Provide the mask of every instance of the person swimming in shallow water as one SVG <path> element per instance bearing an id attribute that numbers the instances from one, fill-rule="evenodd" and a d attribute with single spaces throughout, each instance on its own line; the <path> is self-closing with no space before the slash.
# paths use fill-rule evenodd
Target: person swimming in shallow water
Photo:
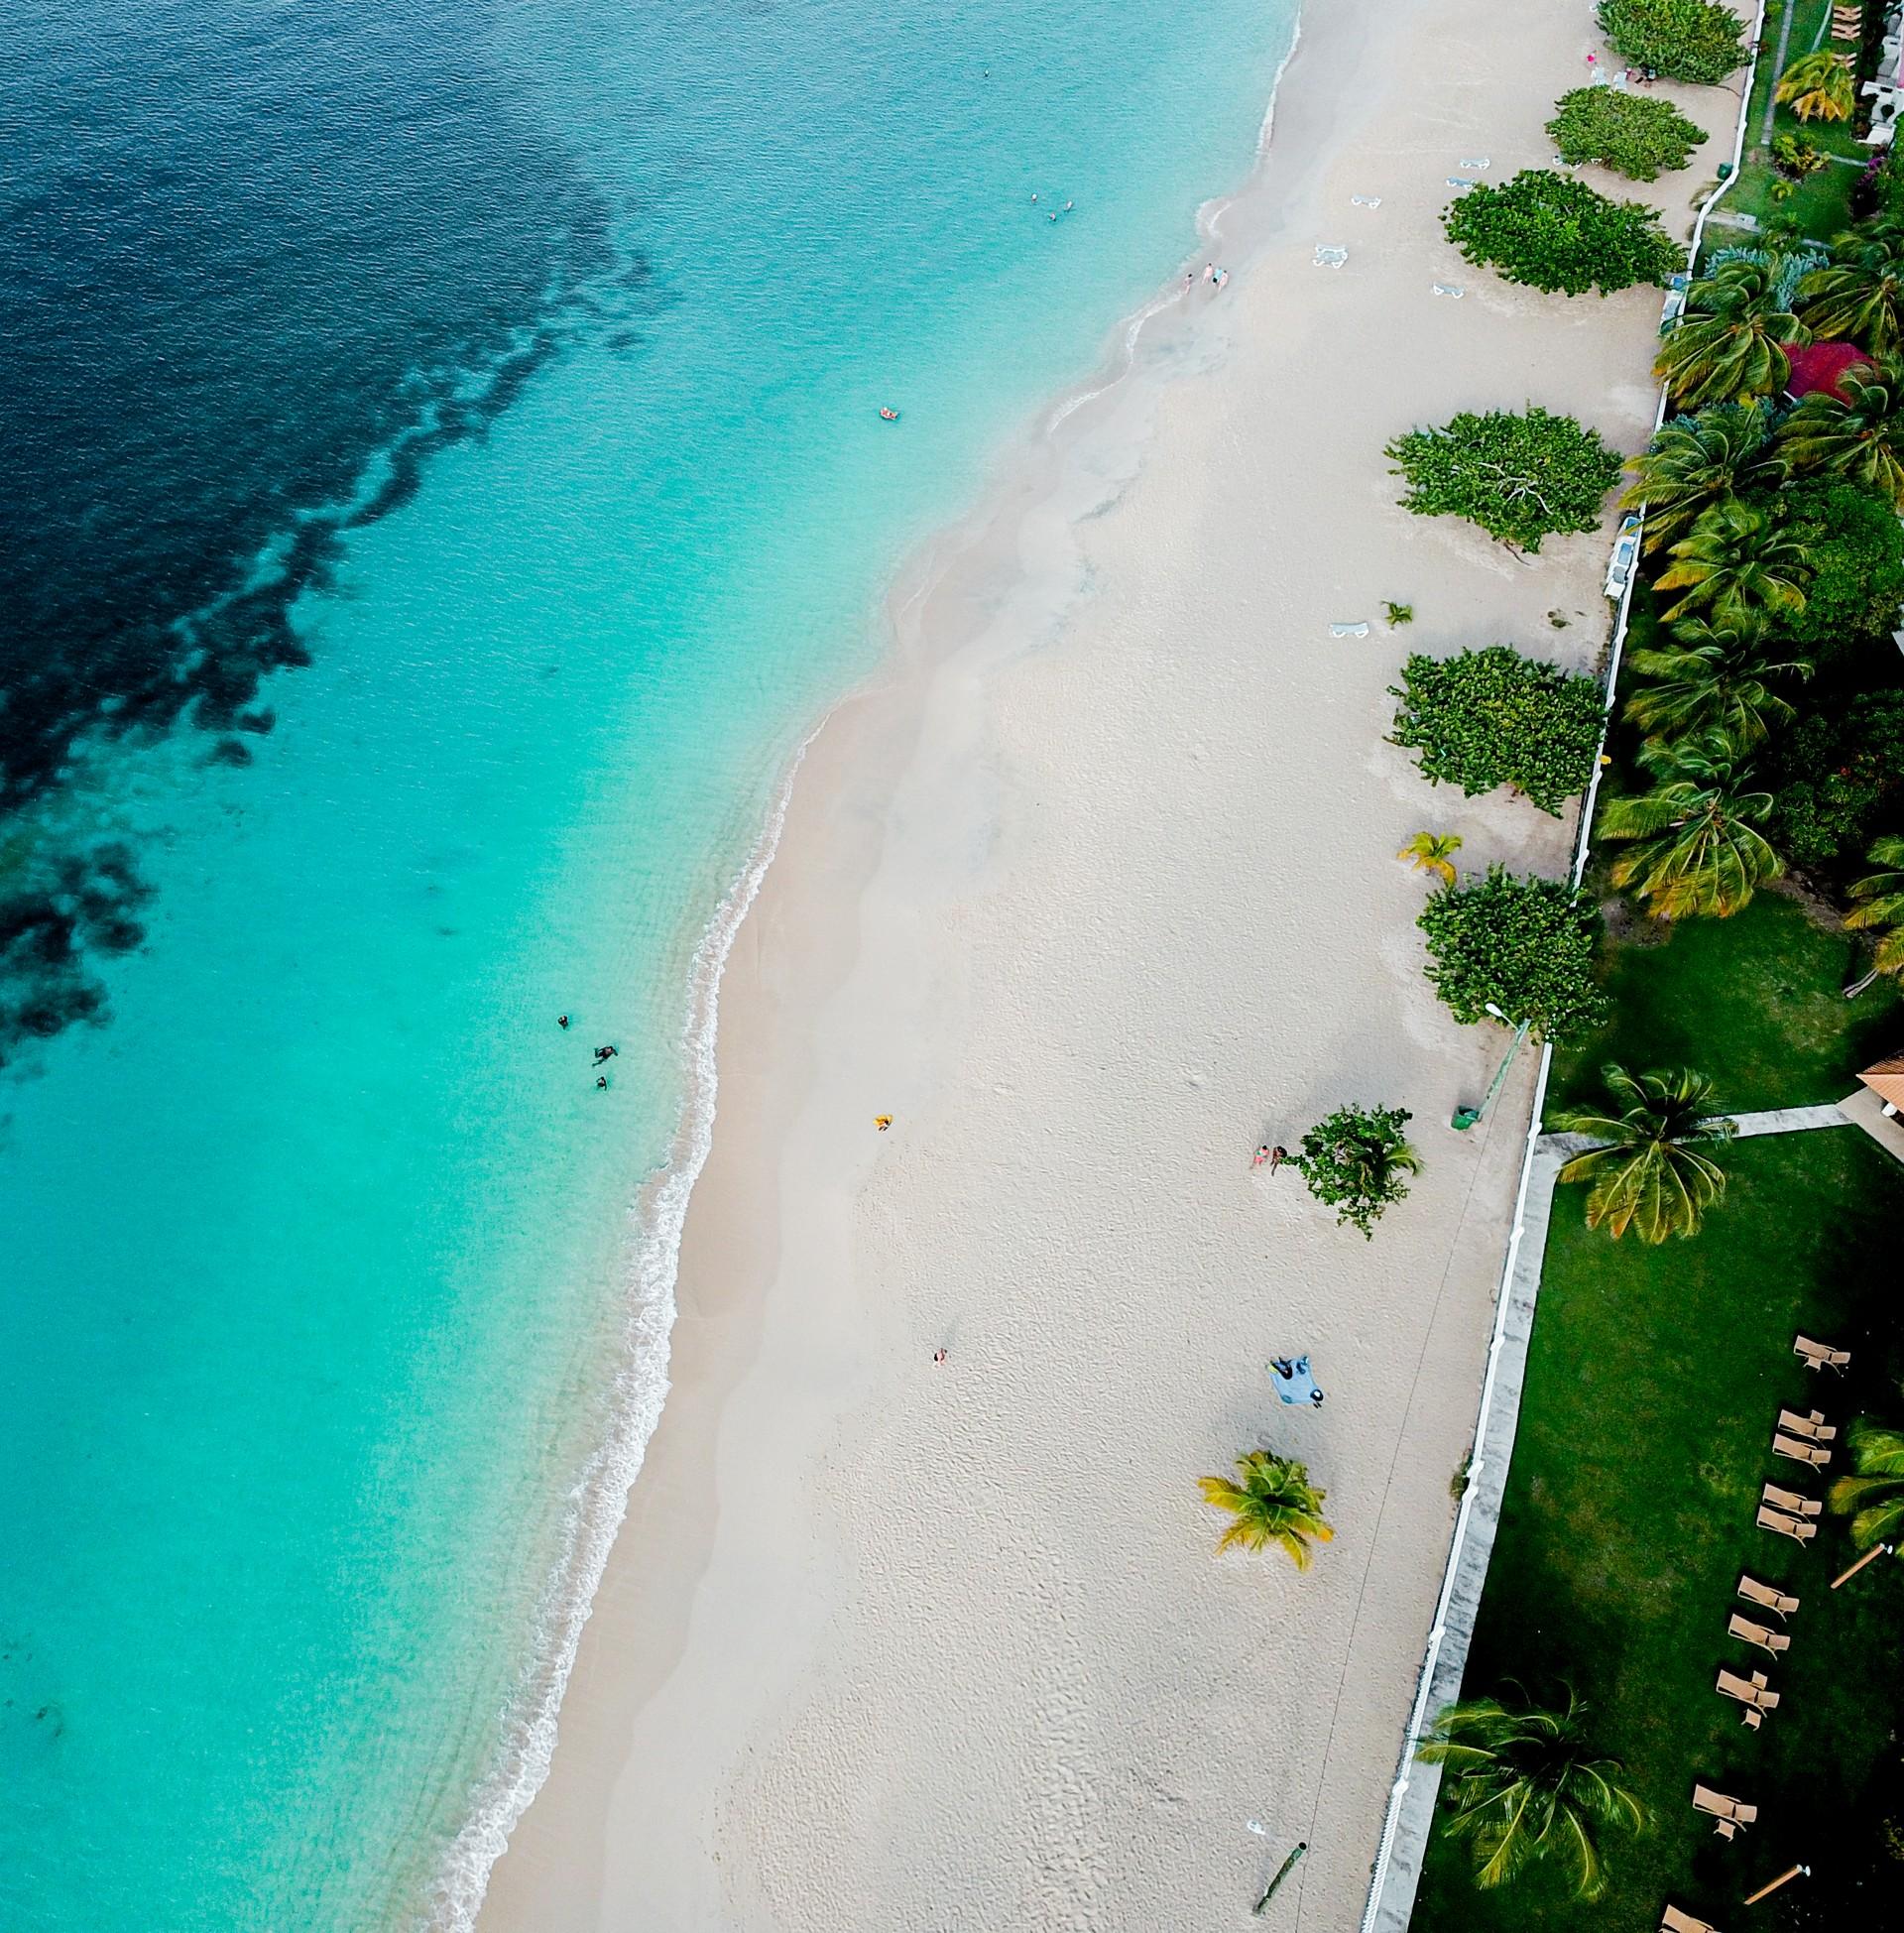
<path id="1" fill-rule="evenodd" d="M 617 1056 L 619 1050 L 612 1044 L 597 1047 L 594 1051 L 594 1062 L 599 1066 L 607 1060 Z"/>

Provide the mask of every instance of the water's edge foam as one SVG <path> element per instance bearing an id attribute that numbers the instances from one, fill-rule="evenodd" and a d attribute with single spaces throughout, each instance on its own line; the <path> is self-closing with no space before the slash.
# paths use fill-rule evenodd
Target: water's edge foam
<path id="1" fill-rule="evenodd" d="M 682 1036 L 684 1107 L 666 1159 L 643 1187 L 632 1212 L 638 1233 L 621 1353 L 610 1388 L 614 1428 L 582 1468 L 562 1529 L 562 1552 L 541 1595 L 537 1643 L 494 1764 L 478 1787 L 470 1817 L 452 1842 L 426 1897 L 421 1925 L 431 1933 L 473 1933 L 494 1866 L 546 1779 L 557 1741 L 560 1706 L 582 1636 L 667 1393 L 680 1249 L 690 1197 L 711 1151 L 718 1096 L 717 1031 L 720 988 L 727 960 L 776 854 L 804 756 L 832 717 L 866 682 L 857 679 L 814 724 L 791 757 L 759 841 L 722 900 L 693 957 Z M 1032 426 L 1031 445 L 1046 448 L 1068 418 L 1132 378 L 1144 328 L 1182 301 L 1185 286 L 1173 279 L 1114 326 L 1111 351 L 1091 376 L 1060 395 Z M 1261 185 L 1274 122 L 1276 93 L 1302 40 L 1300 11 L 1273 75 L 1250 171 L 1237 190 L 1199 202 L 1193 222 L 1200 242 L 1215 240 L 1222 216 Z M 883 600 L 892 639 L 900 633 L 897 584 L 914 579 L 900 609 L 914 607 L 927 592 L 917 575 L 949 534 L 975 521 L 969 517 L 949 526 L 894 568 L 892 597 Z M 978 519 L 999 490 L 997 478 L 982 491 Z"/>
<path id="2" fill-rule="evenodd" d="M 563 1553 L 542 1592 L 536 1651 L 495 1764 L 479 1788 L 470 1818 L 452 1843 L 425 1904 L 426 1926 L 461 1933 L 474 1926 L 494 1864 L 547 1776 L 555 1744 L 560 1704 L 591 1608 L 627 1510 L 627 1502 L 667 1395 L 679 1254 L 689 1199 L 712 1148 L 718 1088 L 717 1037 L 720 985 L 731 949 L 777 851 L 797 773 L 824 720 L 798 747 L 781 781 L 761 839 L 719 906 L 694 955 L 680 1050 L 686 1074 L 683 1110 L 667 1157 L 643 1188 L 632 1211 L 638 1234 L 622 1349 L 610 1392 L 615 1426 L 578 1476 L 563 1529 Z"/>

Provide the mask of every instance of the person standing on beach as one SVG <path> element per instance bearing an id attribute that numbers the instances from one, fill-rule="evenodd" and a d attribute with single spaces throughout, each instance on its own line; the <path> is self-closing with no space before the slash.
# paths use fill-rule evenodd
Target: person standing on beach
<path id="1" fill-rule="evenodd" d="M 1269 1150 L 1269 1166 L 1271 1174 L 1288 1158 L 1287 1148 L 1278 1144 Z"/>
<path id="2" fill-rule="evenodd" d="M 1252 1168 L 1259 1168 L 1269 1157 L 1272 1151 L 1269 1145 L 1263 1144 L 1258 1146 L 1252 1158 Z"/>

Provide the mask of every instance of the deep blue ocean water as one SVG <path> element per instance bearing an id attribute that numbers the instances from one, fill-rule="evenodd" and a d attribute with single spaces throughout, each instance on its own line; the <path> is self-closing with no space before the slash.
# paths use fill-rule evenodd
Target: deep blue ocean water
<path id="1" fill-rule="evenodd" d="M 1241 181 L 1292 24 L 1289 0 L 733 3 L 108 0 L 90 10 L 0 0 L 0 1925 L 88 1933 L 383 1928 L 416 1920 L 525 1717 L 581 1473 L 631 1392 L 621 1352 L 644 1252 L 631 1208 L 674 1142 L 689 970 L 803 732 L 878 649 L 878 594 L 907 546 L 970 503 L 1000 438 L 1096 360 L 1110 326 L 1183 263 L 1197 201 Z M 600 1092 L 590 1048 L 620 1046 Z"/>

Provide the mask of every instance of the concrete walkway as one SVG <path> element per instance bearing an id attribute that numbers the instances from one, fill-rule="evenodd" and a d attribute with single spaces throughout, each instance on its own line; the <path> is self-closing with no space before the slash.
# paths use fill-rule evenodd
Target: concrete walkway
<path id="1" fill-rule="evenodd" d="M 1839 1106 L 1845 1119 L 1869 1135 L 1895 1158 L 1904 1163 L 1904 1121 L 1885 1114 L 1877 1095 L 1861 1086 Z"/>

